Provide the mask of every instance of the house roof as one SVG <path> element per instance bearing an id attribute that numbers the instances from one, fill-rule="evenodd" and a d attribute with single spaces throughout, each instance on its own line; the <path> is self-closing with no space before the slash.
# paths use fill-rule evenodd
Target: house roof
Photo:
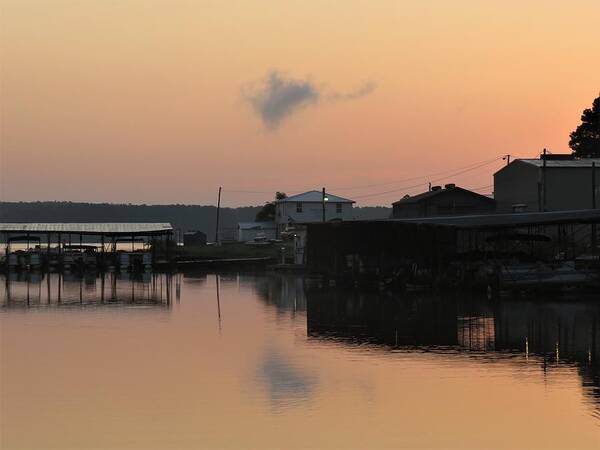
<path id="1" fill-rule="evenodd" d="M 141 235 L 164 234 L 171 233 L 173 229 L 170 223 L 0 223 L 0 232 L 13 233 L 53 233 L 99 235 Z"/>
<path id="2" fill-rule="evenodd" d="M 312 190 L 299 194 L 293 195 L 277 201 L 278 203 L 295 202 L 313 202 L 322 203 L 323 200 L 322 195 L 322 191 Z M 325 193 L 328 199 L 327 202 L 340 203 L 356 203 L 352 200 L 344 198 L 329 193 Z"/>
<path id="3" fill-rule="evenodd" d="M 462 192 L 467 193 L 475 197 L 482 198 L 491 202 L 495 200 L 489 197 L 466 189 L 456 186 L 455 187 L 429 191 L 423 193 L 408 197 L 402 199 L 393 203 L 393 205 L 400 204 L 402 205 L 407 204 L 412 204 L 416 203 L 438 196 L 446 194 L 453 191 L 458 191 Z"/>
<path id="4" fill-rule="evenodd" d="M 276 227 L 274 222 L 270 221 L 266 222 L 242 222 L 238 223 L 238 228 L 244 230 L 260 230 L 275 229 Z"/>
<path id="5" fill-rule="evenodd" d="M 600 158 L 583 158 L 581 159 L 556 159 L 558 160 L 548 159 L 546 161 L 546 168 L 591 168 L 593 162 L 600 170 Z M 544 159 L 517 159 L 512 163 L 517 162 L 521 162 L 532 165 L 538 167 L 542 167 L 544 163 Z"/>

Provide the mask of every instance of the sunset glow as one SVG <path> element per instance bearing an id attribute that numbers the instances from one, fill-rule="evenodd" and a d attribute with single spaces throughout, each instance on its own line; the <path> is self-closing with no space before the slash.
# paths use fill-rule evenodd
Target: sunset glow
<path id="1" fill-rule="evenodd" d="M 600 89 L 600 3 L 596 0 L 516 2 L 460 0 L 314 2 L 242 1 L 55 1 L 3 0 L 0 6 L 1 84 L 0 201 L 51 200 L 215 204 L 218 185 L 224 188 L 223 204 L 229 206 L 264 203 L 276 190 L 293 193 L 324 186 L 363 205 L 388 205 L 406 194 L 421 191 L 434 174 L 490 161 L 490 163 L 439 183 L 450 182 L 491 193 L 492 173 L 504 164 L 500 156 L 533 157 L 545 147 L 556 152 L 567 152 L 569 135 Z M 293 107 L 266 105 L 285 112 L 272 123 L 261 117 L 266 83 L 273 73 L 285 82 L 294 81 L 301 89 L 291 92 Z M 286 90 L 270 101 L 289 101 Z"/>

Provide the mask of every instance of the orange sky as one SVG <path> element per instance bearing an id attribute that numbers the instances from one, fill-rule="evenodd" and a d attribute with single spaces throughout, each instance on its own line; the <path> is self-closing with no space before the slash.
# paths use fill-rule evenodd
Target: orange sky
<path id="1" fill-rule="evenodd" d="M 596 0 L 552 1 L 475 0 L 365 1 L 127 1 L 3 0 L 0 4 L 1 73 L 1 109 L 0 200 L 53 200 L 214 204 L 217 189 L 294 193 L 326 186 L 334 193 L 357 199 L 359 204 L 389 204 L 407 193 L 415 193 L 429 177 L 408 181 L 403 180 L 486 161 L 505 153 L 531 158 L 545 146 L 555 152 L 566 151 L 569 132 L 577 126 L 582 109 L 589 106 L 600 90 L 600 3 Z M 248 100 L 274 70 L 286 80 L 308 83 L 318 91 L 319 99 L 291 112 L 272 127 L 266 126 Z M 503 163 L 499 161 L 444 181 L 490 192 L 491 172 Z M 224 192 L 225 206 L 263 203 L 271 194 Z M 366 85 L 375 88 L 349 99 Z M 390 190 L 395 192 L 369 197 L 362 196 Z M 361 187 L 396 181 L 389 186 Z"/>

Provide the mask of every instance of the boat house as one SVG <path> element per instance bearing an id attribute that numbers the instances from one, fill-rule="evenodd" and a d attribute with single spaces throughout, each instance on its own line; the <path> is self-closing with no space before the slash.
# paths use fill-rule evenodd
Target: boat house
<path id="1" fill-rule="evenodd" d="M 73 268 L 95 267 L 101 270 L 112 267 L 129 270 L 171 263 L 173 255 L 172 246 L 173 229 L 170 223 L 0 223 L 0 236 L 5 244 L 4 265 L 10 269 L 34 269 L 42 267 Z"/>

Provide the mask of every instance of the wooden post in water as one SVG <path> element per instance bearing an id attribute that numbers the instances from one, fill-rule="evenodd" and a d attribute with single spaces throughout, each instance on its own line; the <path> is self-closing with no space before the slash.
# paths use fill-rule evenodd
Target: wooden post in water
<path id="1" fill-rule="evenodd" d="M 62 270 L 58 272 L 58 287 L 57 304 L 60 304 L 62 299 L 61 292 L 62 294 L 62 280 L 63 282 L 62 274 Z"/>
<path id="2" fill-rule="evenodd" d="M 103 272 L 105 269 L 105 237 L 103 234 L 101 237 L 101 244 L 102 246 L 100 260 L 101 258 L 101 266 Z"/>
<path id="3" fill-rule="evenodd" d="M 171 264 L 169 263 L 171 262 L 170 255 L 171 251 L 170 246 L 170 238 L 171 234 L 169 232 L 166 236 L 165 247 L 166 245 L 166 255 L 167 263 Z"/>
<path id="4" fill-rule="evenodd" d="M 105 273 L 104 269 L 101 273 L 101 303 L 104 303 L 105 301 Z"/>
<path id="5" fill-rule="evenodd" d="M 63 255 L 62 238 L 62 234 L 59 233 L 58 236 L 57 241 L 58 239 L 58 260 L 60 269 L 62 272 L 63 266 Z"/>
<path id="6" fill-rule="evenodd" d="M 151 248 L 152 260 L 152 264 L 153 268 L 154 268 L 156 261 L 156 237 L 154 236 L 152 236 L 151 241 Z"/>
<path id="7" fill-rule="evenodd" d="M 51 233 L 48 233 L 47 236 L 46 263 L 46 267 L 49 267 L 50 259 L 50 253 L 51 237 Z"/>

